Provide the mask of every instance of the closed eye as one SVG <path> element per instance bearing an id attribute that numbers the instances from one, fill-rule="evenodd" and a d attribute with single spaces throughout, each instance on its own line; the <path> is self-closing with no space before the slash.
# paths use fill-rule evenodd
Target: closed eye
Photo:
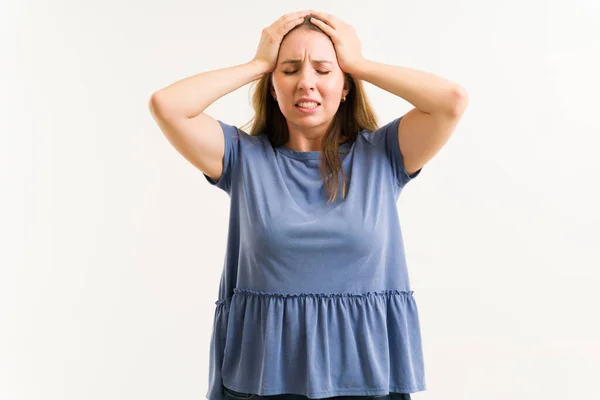
<path id="1" fill-rule="evenodd" d="M 298 71 L 283 71 L 284 74 L 289 75 L 296 73 Z M 328 74 L 331 72 L 329 71 L 317 71 L 319 74 L 324 75 Z"/>

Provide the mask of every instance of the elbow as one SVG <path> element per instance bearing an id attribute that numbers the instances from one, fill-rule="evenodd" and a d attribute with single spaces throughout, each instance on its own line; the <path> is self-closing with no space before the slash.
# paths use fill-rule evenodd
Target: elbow
<path id="1" fill-rule="evenodd" d="M 148 104 L 148 106 L 150 113 L 154 115 L 155 105 L 156 100 L 155 98 L 155 94 L 153 94 L 150 98 Z"/>
<path id="2" fill-rule="evenodd" d="M 460 117 L 465 111 L 467 107 L 469 102 L 469 98 L 468 94 L 465 89 L 459 86 L 452 89 L 452 104 L 450 108 L 450 113 L 455 117 Z"/>
<path id="3" fill-rule="evenodd" d="M 161 115 L 165 114 L 164 113 L 165 106 L 164 105 L 165 103 L 160 92 L 155 92 L 150 97 L 148 105 L 150 113 L 154 116 Z"/>

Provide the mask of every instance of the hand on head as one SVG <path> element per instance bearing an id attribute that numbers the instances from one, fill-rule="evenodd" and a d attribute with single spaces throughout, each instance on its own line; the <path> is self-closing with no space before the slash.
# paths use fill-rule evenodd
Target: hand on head
<path id="1" fill-rule="evenodd" d="M 295 27 L 303 23 L 305 18 L 310 15 L 311 17 L 310 21 L 328 35 L 331 39 L 335 49 L 339 66 L 345 72 L 351 73 L 365 60 L 361 51 L 361 44 L 354 28 L 332 15 L 311 10 L 305 10 L 284 15 L 268 27 L 263 29 L 256 55 L 252 61 L 257 62 L 265 66 L 266 73 L 271 72 L 275 69 L 281 43 L 286 34 Z"/>
<path id="2" fill-rule="evenodd" d="M 252 61 L 264 65 L 269 73 L 275 69 L 280 45 L 285 35 L 296 26 L 302 24 L 306 16 L 310 14 L 310 10 L 291 13 L 284 15 L 268 27 L 264 28 L 262 31 L 261 37 L 255 57 Z"/>

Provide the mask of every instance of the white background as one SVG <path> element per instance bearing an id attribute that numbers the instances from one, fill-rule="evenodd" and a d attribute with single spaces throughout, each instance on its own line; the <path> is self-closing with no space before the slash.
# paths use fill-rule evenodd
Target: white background
<path id="1" fill-rule="evenodd" d="M 600 3 L 596 1 L 372 1 L 225 1 L 8 1 L 0 5 L 0 184 L 0 400 L 60 400 L 205 399 L 208 381 L 209 344 L 226 242 L 229 200 L 225 193 L 207 183 L 201 173 L 174 150 L 151 117 L 147 104 L 152 93 L 175 81 L 200 72 L 244 63 L 253 59 L 262 29 L 285 13 L 310 8 L 329 13 L 356 27 L 365 58 L 430 71 L 460 84 L 469 92 L 470 106 L 450 141 L 405 189 L 399 203 L 411 280 L 420 311 L 428 390 L 413 394 L 416 399 L 600 399 L 596 381 L 600 373 L 600 199 L 599 176 Z M 218 100 L 206 111 L 214 117 L 239 127 L 252 117 L 248 85 Z M 408 102 L 367 83 L 366 88 L 382 125 L 413 108 Z"/>

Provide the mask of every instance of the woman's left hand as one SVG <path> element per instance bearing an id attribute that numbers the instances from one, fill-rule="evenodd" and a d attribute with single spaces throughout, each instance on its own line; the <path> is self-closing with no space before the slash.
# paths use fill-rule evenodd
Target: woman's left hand
<path id="1" fill-rule="evenodd" d="M 335 48 L 339 66 L 343 71 L 351 74 L 359 68 L 361 64 L 365 60 L 361 52 L 361 44 L 356 33 L 354 28 L 350 25 L 346 24 L 332 15 L 318 12 L 310 9 L 310 14 L 317 18 L 311 18 L 310 21 L 325 32 L 331 39 Z"/>

